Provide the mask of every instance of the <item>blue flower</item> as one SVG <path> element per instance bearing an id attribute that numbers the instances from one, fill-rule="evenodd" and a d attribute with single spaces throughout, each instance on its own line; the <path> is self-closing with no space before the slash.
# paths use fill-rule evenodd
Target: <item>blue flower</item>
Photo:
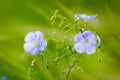
<path id="1" fill-rule="evenodd" d="M 31 32 L 26 35 L 25 40 L 26 43 L 24 43 L 24 48 L 26 52 L 29 52 L 33 54 L 34 55 L 38 54 L 38 52 L 40 52 L 44 50 L 46 48 L 47 44 L 46 40 L 43 40 L 44 37 L 42 33 L 38 31 L 34 32 L 36 33 Z"/>
<path id="2" fill-rule="evenodd" d="M 8 80 L 8 78 L 4 76 L 4 77 L 1 78 L 1 80 Z"/>
<path id="3" fill-rule="evenodd" d="M 86 20 L 86 21 L 91 20 L 96 20 L 96 16 L 98 15 L 87 16 L 89 15 L 81 14 L 76 14 L 74 15 L 76 19 L 81 19 L 79 18 Z"/>
<path id="4" fill-rule="evenodd" d="M 94 34 L 93 32 L 89 31 L 85 31 L 85 32 L 77 34 L 74 38 L 74 39 L 76 43 L 74 46 L 75 50 L 80 53 L 82 53 L 86 52 L 87 54 L 91 54 L 95 52 L 96 50 L 96 46 L 100 46 L 100 37 L 99 36 Z"/>

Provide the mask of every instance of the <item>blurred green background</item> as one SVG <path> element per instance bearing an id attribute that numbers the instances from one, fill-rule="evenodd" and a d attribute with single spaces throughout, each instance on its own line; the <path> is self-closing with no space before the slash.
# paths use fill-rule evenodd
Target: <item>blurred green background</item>
<path id="1" fill-rule="evenodd" d="M 24 40 L 25 35 L 29 32 L 38 30 L 44 33 L 46 37 L 51 35 L 49 35 L 51 29 L 50 18 L 53 14 L 56 9 L 60 9 L 58 10 L 72 21 L 74 17 L 73 15 L 76 13 L 79 13 L 91 15 L 95 14 L 99 15 L 97 17 L 98 21 L 89 23 L 91 30 L 96 32 L 101 38 L 101 46 L 104 47 L 105 52 L 103 53 L 102 54 L 102 61 L 98 63 L 98 57 L 96 57 L 96 53 L 91 55 L 87 55 L 85 54 L 81 55 L 80 59 L 80 63 L 78 63 L 83 70 L 83 72 L 75 70 L 73 70 L 70 74 L 70 80 L 120 80 L 120 28 L 120 0 L 0 0 L 0 77 L 5 76 L 7 76 L 9 80 L 27 80 L 26 77 L 27 70 L 31 62 L 31 56 L 26 53 L 23 48 Z M 50 73 L 52 78 L 55 79 L 57 75 L 55 75 L 56 73 L 54 69 L 56 67 L 54 67 L 50 71 L 54 73 Z M 37 76 L 34 80 L 47 80 L 40 78 L 41 74 L 37 74 Z M 62 67 L 57 66 L 60 68 Z M 57 30 L 56 27 L 55 30 Z"/>

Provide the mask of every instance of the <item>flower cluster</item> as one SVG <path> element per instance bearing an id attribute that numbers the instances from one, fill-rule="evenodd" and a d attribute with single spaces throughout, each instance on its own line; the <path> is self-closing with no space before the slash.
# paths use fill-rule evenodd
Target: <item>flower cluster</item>
<path id="1" fill-rule="evenodd" d="M 74 24 L 69 24 L 71 25 L 69 29 L 68 25 L 69 22 L 68 21 L 64 22 L 65 21 L 64 18 L 61 18 L 61 16 L 59 16 L 61 20 L 59 29 L 60 29 L 61 26 L 65 27 L 61 30 L 63 31 L 65 36 L 68 35 L 65 33 L 72 31 L 73 29 L 74 33 L 76 30 L 76 33 L 80 28 L 81 30 L 81 32 L 75 35 L 74 38 L 75 44 L 72 46 L 67 43 L 68 40 L 64 40 L 60 42 L 55 45 L 52 45 L 53 44 L 56 43 L 54 42 L 52 43 L 52 41 L 51 42 L 52 44 L 51 44 L 48 50 L 51 50 L 47 52 L 45 52 L 47 55 L 41 54 L 42 59 L 43 63 L 44 65 L 45 63 L 45 67 L 48 68 L 47 62 L 48 58 L 49 57 L 44 57 L 47 56 L 49 52 L 50 52 L 54 49 L 53 53 L 55 50 L 56 55 L 57 55 L 53 62 L 55 62 L 55 66 L 57 64 L 58 60 L 66 56 L 66 60 L 67 58 L 67 56 L 69 52 L 74 53 L 73 49 L 75 49 L 78 54 L 74 56 L 70 57 L 70 58 L 72 61 L 71 65 L 58 76 L 61 77 L 62 77 L 64 71 L 67 71 L 67 76 L 66 80 L 68 80 L 69 74 L 71 70 L 78 61 L 77 60 L 79 57 L 79 53 L 84 53 L 91 54 L 95 52 L 97 47 L 100 46 L 101 40 L 100 42 L 100 37 L 93 32 L 87 29 L 89 28 L 86 28 L 86 22 L 92 20 L 96 20 L 96 15 L 89 16 L 84 14 L 75 14 L 74 16 L 76 21 L 77 19 L 78 23 L 77 22 Z M 24 48 L 25 51 L 31 53 L 32 55 L 36 55 L 40 52 L 44 51 L 46 48 L 47 46 L 47 42 L 48 41 L 44 40 L 44 36 L 42 32 L 38 31 L 34 31 L 36 32 L 30 32 L 26 35 L 25 39 Z M 52 18 L 52 24 L 53 24 L 55 19 L 57 15 L 58 10 L 54 13 L 55 17 L 53 15 Z M 65 54 L 58 56 L 59 51 L 61 52 L 63 52 L 59 50 L 63 49 Z M 31 77 L 29 76 L 31 69 L 30 67 L 28 70 L 28 78 L 30 79 Z M 81 25 L 79 21 L 82 21 L 82 27 L 80 27 Z M 32 67 L 35 60 L 33 60 L 31 66 Z M 56 45 L 61 47 L 58 49 L 56 46 Z M 5 78 L 1 79 L 4 80 L 8 80 Z M 64 25 L 62 24 L 67 24 L 67 25 L 62 26 Z M 83 19 L 84 20 L 79 20 L 79 19 Z M 77 23 L 77 28 L 75 28 L 76 26 Z M 50 48 L 52 46 L 53 48 Z M 65 30 L 67 30 L 68 28 L 68 31 Z M 52 79 L 47 79 L 50 80 Z M 62 21 L 63 19 L 64 21 Z M 60 43 L 60 45 L 58 44 Z M 79 29 L 78 28 L 79 26 Z M 67 32 L 64 32 L 65 31 Z M 64 44 L 66 45 L 63 45 Z"/>
<path id="2" fill-rule="evenodd" d="M 80 53 L 82 53 L 86 52 L 87 54 L 91 54 L 95 52 L 96 51 L 96 47 L 99 46 L 100 46 L 100 38 L 97 34 L 96 36 L 92 31 L 85 31 L 83 32 L 78 34 L 74 37 L 74 41 L 76 42 L 74 46 L 75 50 Z M 96 16 L 98 15 L 87 16 L 89 15 L 81 14 L 76 14 L 74 15 L 76 19 L 80 19 L 80 18 L 86 21 L 92 20 L 96 20 Z"/>
<path id="3" fill-rule="evenodd" d="M 83 32 L 78 34 L 74 37 L 74 41 L 76 42 L 74 46 L 75 50 L 80 53 L 82 53 L 86 52 L 87 54 L 91 54 L 95 52 L 96 50 L 96 46 L 99 46 L 100 44 L 100 37 L 96 35 L 91 31 L 85 31 Z M 44 36 L 41 32 L 37 31 L 33 33 L 33 32 L 28 33 L 25 38 L 25 41 L 24 48 L 26 52 L 30 52 L 32 55 L 35 55 L 42 51 L 46 48 L 47 44 L 46 40 L 43 40 Z M 98 15 L 87 16 L 89 15 L 81 14 L 76 14 L 74 15 L 76 19 L 80 19 L 80 18 L 87 21 L 90 20 L 96 20 L 96 16 Z"/>

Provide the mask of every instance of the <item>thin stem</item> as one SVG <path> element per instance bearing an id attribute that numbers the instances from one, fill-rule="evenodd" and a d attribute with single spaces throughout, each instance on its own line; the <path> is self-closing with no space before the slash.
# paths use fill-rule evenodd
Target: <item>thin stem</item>
<path id="1" fill-rule="evenodd" d="M 35 59 L 33 59 L 29 68 L 28 67 L 27 76 L 28 80 L 33 80 L 30 76 L 31 70 L 34 65 L 35 61 Z"/>
<path id="2" fill-rule="evenodd" d="M 76 58 L 73 62 L 72 64 L 68 69 L 66 80 L 70 79 L 69 78 L 70 72 L 72 68 L 73 68 L 78 61 L 76 60 L 79 58 L 80 54 L 79 53 L 76 57 Z"/>
<path id="3" fill-rule="evenodd" d="M 58 59 L 61 59 L 69 54 L 67 53 L 63 55 Z"/>
<path id="4" fill-rule="evenodd" d="M 64 62 L 63 65 L 63 69 L 62 70 L 64 71 L 60 72 L 60 73 L 57 78 L 57 80 L 62 80 L 63 74 L 67 71 L 65 70 L 64 69 L 67 62 L 68 49 L 69 48 L 65 48 L 66 52 L 67 53 L 63 55 L 58 59 L 63 59 L 61 58 L 66 57 Z M 67 45 L 67 41 L 65 44 Z"/>
<path id="5" fill-rule="evenodd" d="M 45 58 L 45 54 L 47 54 L 45 52 L 41 52 L 41 54 L 40 54 L 42 59 L 42 63 L 44 66 L 45 69 L 47 66 L 47 62 Z"/>
<path id="6" fill-rule="evenodd" d="M 55 20 L 55 19 L 57 16 L 59 9 L 56 9 L 52 17 L 51 16 L 51 20 L 52 26 L 54 24 Z"/>
<path id="7" fill-rule="evenodd" d="M 66 80 L 70 79 L 69 78 L 70 73 L 71 69 L 75 66 L 75 63 L 73 63 L 68 69 L 67 77 Z"/>
<path id="8" fill-rule="evenodd" d="M 74 25 L 72 26 L 71 27 L 71 28 L 65 32 L 64 31 L 64 35 L 69 32 L 75 28 L 75 25 Z"/>
<path id="9" fill-rule="evenodd" d="M 62 70 L 64 71 L 60 72 L 60 73 L 57 78 L 57 80 L 62 80 L 62 78 L 63 74 L 67 71 L 65 70 L 64 70 L 66 63 L 66 59 L 65 62 L 63 64 L 63 69 Z M 64 54 L 64 56 L 65 56 L 65 55 Z M 67 56 L 67 55 L 66 54 L 66 56 Z"/>

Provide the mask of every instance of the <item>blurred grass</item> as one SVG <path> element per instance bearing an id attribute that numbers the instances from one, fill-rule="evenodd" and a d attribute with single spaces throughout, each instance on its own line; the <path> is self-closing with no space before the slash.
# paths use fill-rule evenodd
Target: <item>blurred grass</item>
<path id="1" fill-rule="evenodd" d="M 11 80 L 26 80 L 26 76 L 27 70 L 31 62 L 31 56 L 25 52 L 23 48 L 24 38 L 27 33 L 31 31 L 35 31 L 38 30 L 44 33 L 45 34 L 45 38 L 49 37 L 52 29 L 51 30 L 50 18 L 56 9 L 59 9 L 61 13 L 67 17 L 71 20 L 72 22 L 74 17 L 73 14 L 78 13 L 83 13 L 91 15 L 94 14 L 98 14 L 97 19 L 98 17 L 98 22 L 89 22 L 90 29 L 96 32 L 101 38 L 101 46 L 103 46 L 105 50 L 105 54 L 99 53 L 102 54 L 103 58 L 101 63 L 98 62 L 98 58 L 97 55 L 99 52 L 94 53 L 96 54 L 90 55 L 82 54 L 80 57 L 79 62 L 80 63 L 75 66 L 80 66 L 83 70 L 83 72 L 81 72 L 75 68 L 71 72 L 70 76 L 71 80 L 119 80 L 120 78 L 120 68 L 119 70 L 120 62 L 120 50 L 119 52 L 120 46 L 120 19 L 119 21 L 120 15 L 120 10 L 119 12 L 120 6 L 120 1 L 118 0 L 91 0 L 93 1 L 87 0 L 45 0 L 47 1 L 39 0 L 1 0 L 0 3 L 0 66 L 0 77 L 5 76 L 6 76 Z M 62 67 L 62 65 L 61 65 L 54 66 L 53 63 L 49 63 L 50 67 L 47 73 L 49 73 L 52 78 L 56 78 L 58 74 Z M 35 75 L 34 73 L 35 80 L 39 80 L 39 78 L 43 80 L 42 77 L 46 77 L 43 71 L 40 71 L 39 67 L 37 65 L 41 66 L 40 65 L 40 64 L 36 62 L 36 68 L 35 66 L 36 71 L 38 67 L 38 69 L 39 73 Z M 59 35 L 54 36 L 58 38 L 60 34 L 56 28 L 55 27 L 54 32 Z M 66 76 L 64 74 L 63 78 L 65 79 Z M 52 56 L 54 53 L 51 52 Z M 60 63 L 61 64 L 62 64 L 62 59 Z M 72 32 L 71 35 L 73 35 Z"/>

